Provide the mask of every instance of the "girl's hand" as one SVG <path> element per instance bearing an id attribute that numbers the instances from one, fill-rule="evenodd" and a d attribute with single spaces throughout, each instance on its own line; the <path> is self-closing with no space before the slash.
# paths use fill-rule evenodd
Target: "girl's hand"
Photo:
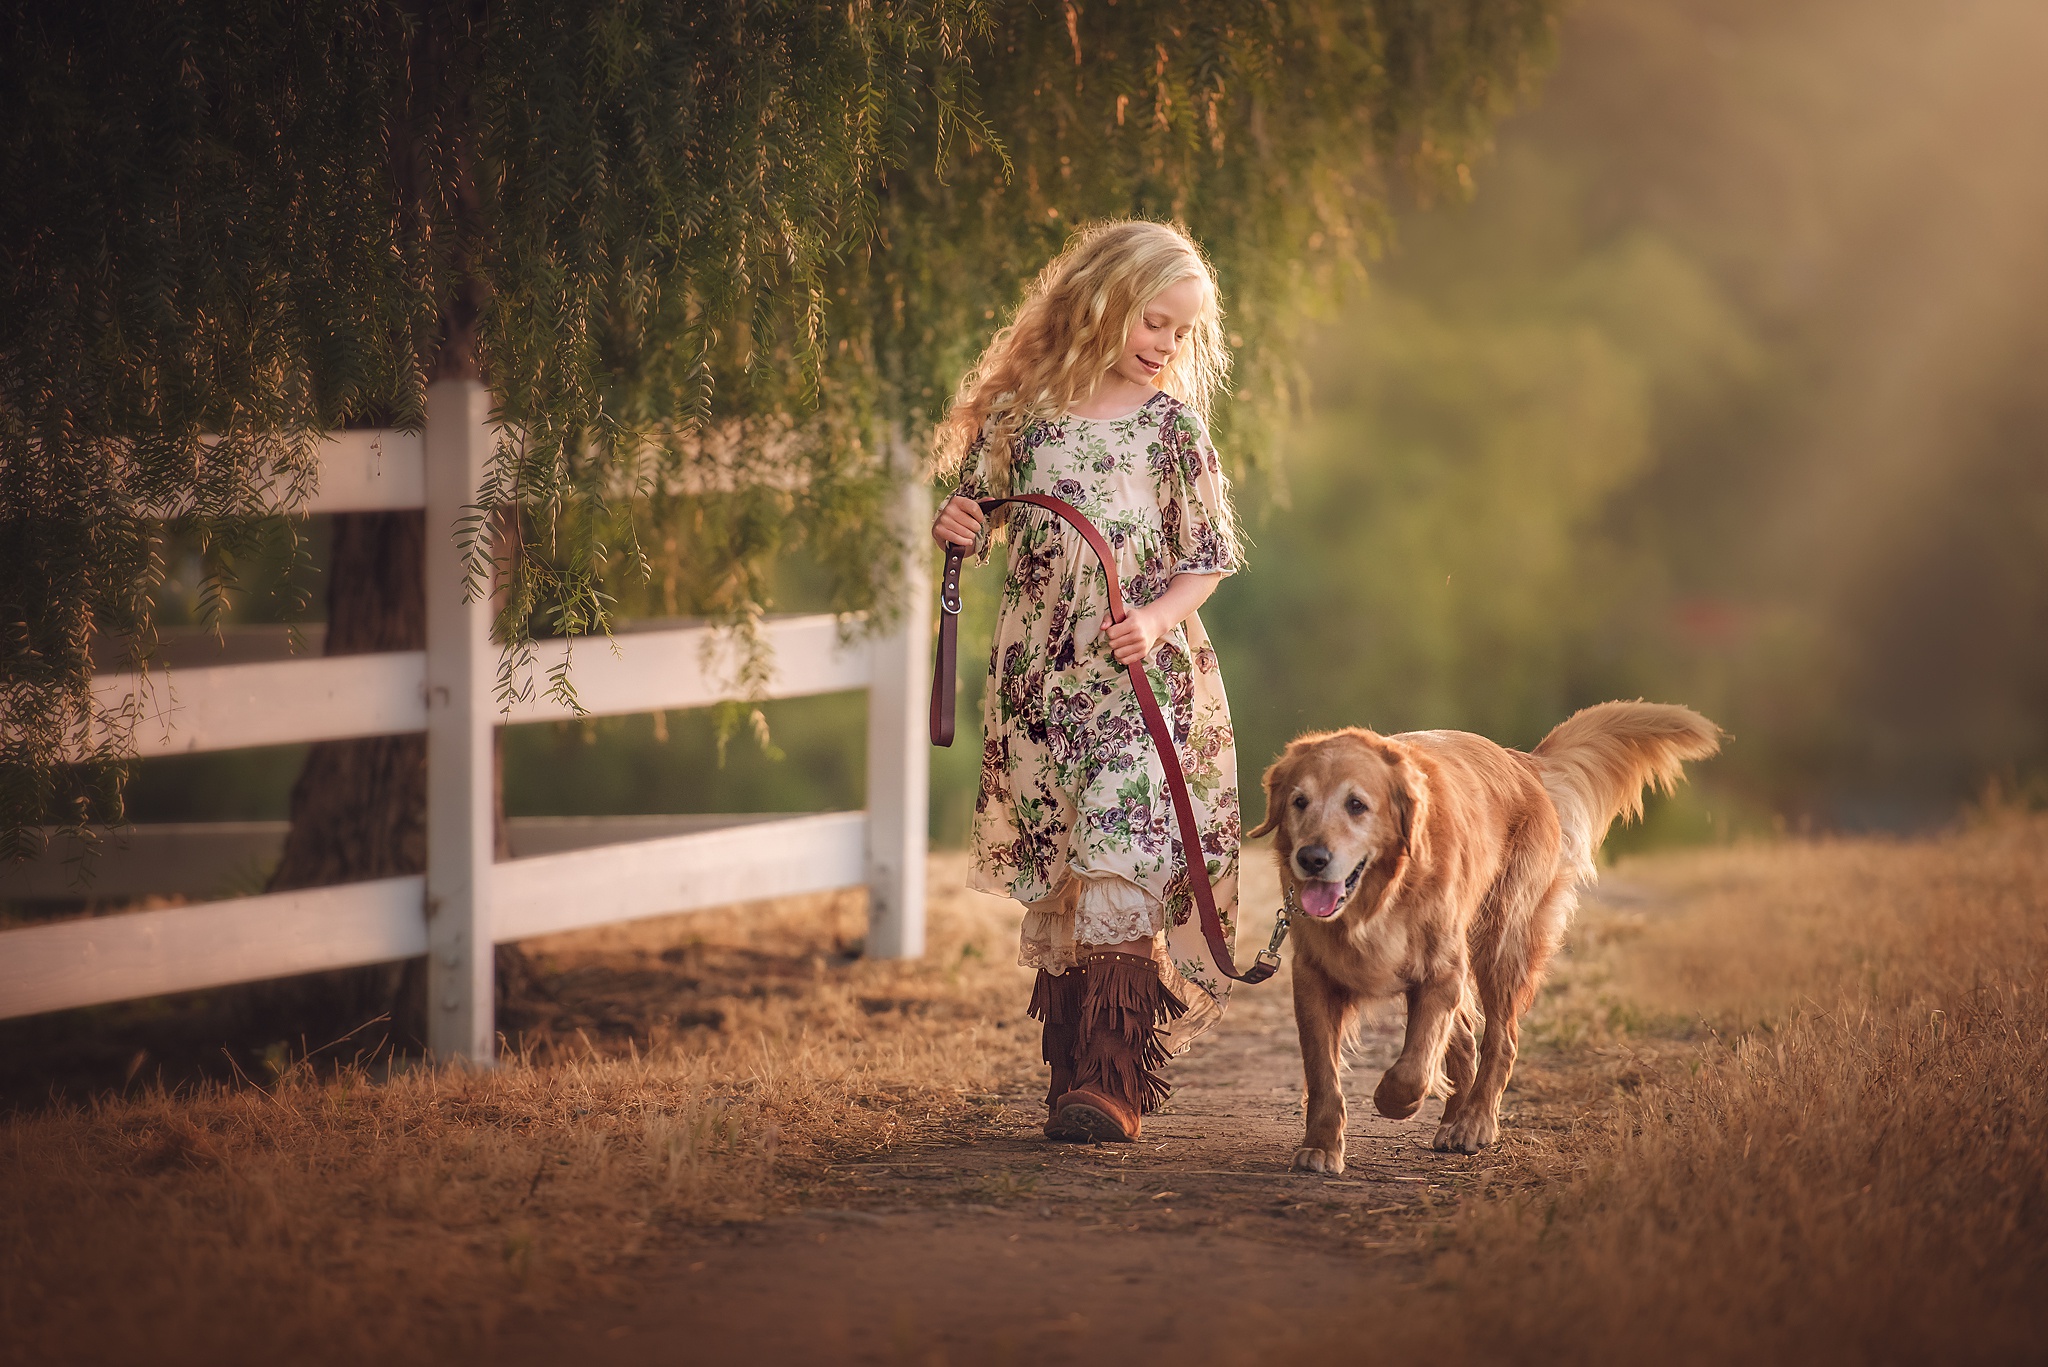
<path id="1" fill-rule="evenodd" d="M 1106 633 L 1118 664 L 1128 667 L 1145 660 L 1157 644 L 1176 623 L 1162 619 L 1150 606 L 1130 607 L 1124 620 L 1110 625 Z"/>
<path id="2" fill-rule="evenodd" d="M 1177 626 L 1188 619 L 1208 598 L 1222 578 L 1222 574 L 1189 572 L 1176 575 L 1160 597 L 1145 605 L 1130 608 L 1123 622 L 1110 625 L 1106 633 L 1118 664 L 1128 667 L 1146 659 L 1157 644 Z"/>
<path id="3" fill-rule="evenodd" d="M 945 547 L 971 548 L 977 543 L 984 517 L 978 502 L 964 497 L 954 496 L 946 504 L 933 524 L 932 533 L 935 541 Z"/>

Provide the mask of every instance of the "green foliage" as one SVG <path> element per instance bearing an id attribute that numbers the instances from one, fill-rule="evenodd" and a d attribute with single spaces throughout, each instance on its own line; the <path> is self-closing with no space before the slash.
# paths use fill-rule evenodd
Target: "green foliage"
<path id="1" fill-rule="evenodd" d="M 1596 687 L 1631 695 L 1646 685 L 1640 661 L 1666 634 L 1640 607 L 1662 591 L 1668 569 L 1659 554 L 1614 527 L 1613 508 L 1640 484 L 1656 455 L 1662 428 L 1715 400 L 1753 371 L 1754 344 L 1710 278 L 1663 243 L 1637 235 L 1535 275 L 1484 270 L 1464 256 L 1442 279 L 1408 277 L 1387 284 L 1347 322 L 1317 337 L 1314 414 L 1286 439 L 1291 507 L 1259 530 L 1270 549 L 1221 593 L 1209 620 L 1230 653 L 1233 691 L 1262 700 L 1238 720 L 1249 767 L 1302 729 L 1363 723 L 1386 731 L 1438 727 L 1471 729 L 1515 745 L 1531 745 Z"/>
<path id="2" fill-rule="evenodd" d="M 1776 829 L 1915 826 L 1949 819 L 1994 774 L 2020 784 L 2048 763 L 2048 524 L 2048 389 L 2040 384 L 2048 290 L 2038 232 L 2048 172 L 2017 150 L 2048 114 L 2048 93 L 2024 58 L 2048 32 L 2048 12 L 2017 2 L 1985 5 L 1967 36 L 1911 0 L 1816 0 L 1734 9 L 1704 0 L 1591 0 L 1577 8 L 1540 110 L 1506 129 L 1472 204 L 1400 219 L 1401 253 L 1378 274 L 1373 296 L 1314 342 L 1314 417 L 1283 443 L 1294 508 L 1253 527 L 1261 550 L 1204 610 L 1230 682 L 1247 781 L 1297 727 L 1465 727 L 1525 746 L 1579 705 L 1636 695 L 1694 705 L 1729 729 L 1731 745 L 1637 830 L 1616 831 L 1609 852 Z"/>
<path id="3" fill-rule="evenodd" d="M 193 523 L 202 539 L 235 538 L 242 515 L 300 501 L 311 473 L 311 436 L 366 402 L 388 403 L 418 371 L 395 360 L 432 319 L 417 285 L 426 264 L 381 225 L 389 178 L 378 113 L 390 101 L 374 15 L 343 5 L 245 7 L 204 20 L 171 8 L 9 5 L 0 42 L 0 100 L 11 113 L 0 136 L 0 233 L 7 270 L 0 325 L 0 852 L 25 853 L 23 824 L 50 815 L 72 822 L 117 811 L 126 717 L 95 717 L 88 686 L 94 633 L 123 638 L 136 659 L 147 649 L 148 590 L 161 571 L 147 528 L 158 518 Z M 224 584 L 218 557 L 202 596 L 217 607 Z"/>
<path id="4" fill-rule="evenodd" d="M 1721 698 L 1673 684 L 1668 610 L 1671 564 L 1616 513 L 1642 486 L 1673 426 L 1738 389 L 1754 369 L 1754 342 L 1713 281 L 1664 242 L 1633 235 L 1579 254 L 1566 268 L 1531 272 L 1439 245 L 1406 262 L 1351 319 L 1317 337 L 1314 414 L 1288 434 L 1286 466 L 1293 506 L 1258 529 L 1268 551 L 1222 588 L 1206 615 L 1231 681 L 1245 783 L 1298 731 L 1355 724 L 1383 731 L 1456 727 L 1526 748 L 1577 707 L 1608 697 L 1669 696 L 1713 712 Z"/>
<path id="5" fill-rule="evenodd" d="M 218 538 L 252 515 L 299 507 L 309 487 L 313 434 L 347 423 L 416 426 L 434 376 L 480 373 L 494 392 L 504 441 L 471 523 L 473 566 L 503 575 L 507 690 L 524 689 L 521 647 L 535 632 L 603 632 L 620 594 L 659 583 L 664 607 L 713 615 L 744 634 L 768 606 L 777 558 L 801 552 L 836 610 L 890 609 L 900 533 L 883 513 L 923 427 L 1026 279 L 1080 218 L 1120 212 L 1184 218 L 1217 260 L 1250 412 L 1276 410 L 1294 390 L 1286 343 L 1304 308 L 1355 276 L 1381 240 L 1387 188 L 1402 178 L 1426 195 L 1463 192 L 1473 157 L 1547 49 L 1555 1 L 1207 0 L 1074 6 L 958 0 L 832 6 L 634 0 L 415 7 L 378 0 L 209 0 L 180 7 L 16 3 L 0 11 L 0 167 L 6 286 L 0 348 L 0 837 L 21 854 L 28 824 L 116 814 L 123 719 L 95 716 L 89 686 L 95 633 L 142 662 L 150 651 L 154 537 L 165 518 Z"/>

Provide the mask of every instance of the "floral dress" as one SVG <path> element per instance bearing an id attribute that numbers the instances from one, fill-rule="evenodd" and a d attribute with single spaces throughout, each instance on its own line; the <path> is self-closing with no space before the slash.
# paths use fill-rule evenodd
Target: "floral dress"
<path id="1" fill-rule="evenodd" d="M 1170 1043 L 1177 1051 L 1219 1018 L 1230 980 L 1217 969 L 1200 926 L 1162 765 L 1144 725 L 1130 677 L 1110 649 L 1106 577 L 1082 537 L 1054 514 L 1025 504 L 1008 506 L 1008 570 L 984 701 L 984 752 L 973 834 L 970 886 L 1026 903 L 1019 962 L 1058 974 L 1078 960 L 1078 947 L 1153 937 L 1163 979 L 1190 1009 L 1173 1029 Z M 1204 425 L 1194 411 L 1161 390 L 1131 414 L 1115 419 L 1064 418 L 1032 424 L 1019 436 L 1011 492 L 1052 494 L 1079 508 L 1110 542 L 1127 604 L 1149 604 L 1181 573 L 1228 574 L 1240 565 L 1226 482 Z M 1234 938 L 1241 829 L 1234 740 L 1218 660 L 1197 615 L 1191 615 L 1156 645 L 1146 668 L 1176 741 L 1225 935 Z M 960 493 L 987 497 L 976 446 Z"/>

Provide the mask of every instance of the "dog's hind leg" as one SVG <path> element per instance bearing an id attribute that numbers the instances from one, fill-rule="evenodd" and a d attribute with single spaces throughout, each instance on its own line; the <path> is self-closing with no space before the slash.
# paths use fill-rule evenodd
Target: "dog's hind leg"
<path id="1" fill-rule="evenodd" d="M 1547 841 L 1526 846 L 1514 855 L 1489 901 L 1493 916 L 1485 918 L 1472 952 L 1472 979 L 1485 1020 L 1471 1087 L 1450 1107 L 1432 1145 L 1439 1150 L 1475 1153 L 1493 1143 L 1499 1133 L 1499 1105 L 1518 1055 L 1519 1021 L 1532 1003 L 1546 966 L 1561 941 L 1575 901 L 1576 873 L 1559 867 L 1554 832 Z"/>
<path id="2" fill-rule="evenodd" d="M 1477 957 L 1473 974 L 1485 1025 L 1479 1044 L 1477 1066 L 1469 1096 L 1439 1130 L 1433 1145 L 1440 1150 L 1475 1153 L 1493 1143 L 1498 1136 L 1500 1103 L 1518 1055 L 1519 1021 L 1532 1003 L 1544 969 L 1561 935 L 1571 904 L 1571 883 L 1561 876 L 1541 890 L 1541 899 L 1525 916 L 1515 919 L 1492 953 Z"/>
<path id="3" fill-rule="evenodd" d="M 1343 1043 L 1359 1009 L 1356 995 L 1327 976 L 1308 960 L 1297 955 L 1293 969 L 1294 1003 L 1303 1058 L 1306 1090 L 1306 1126 L 1304 1140 L 1292 1158 L 1293 1169 L 1334 1175 L 1344 1171 L 1346 1111 L 1339 1075 Z"/>
<path id="4" fill-rule="evenodd" d="M 1440 1151 L 1449 1149 L 1451 1128 L 1472 1100 L 1477 1063 L 1477 1034 L 1475 1027 L 1478 1017 L 1475 1003 L 1468 997 L 1460 1003 L 1453 1021 L 1446 1047 L 1443 1069 L 1449 1090 L 1443 1116 L 1432 1146 Z"/>
<path id="5" fill-rule="evenodd" d="M 1518 1054 L 1519 1025 L 1514 987 L 1483 971 L 1478 984 L 1485 1021 L 1477 1052 L 1477 1065 L 1471 1087 L 1459 1095 L 1456 1119 L 1447 1118 L 1432 1143 L 1440 1151 L 1475 1153 L 1493 1143 L 1498 1134 L 1500 1101 Z"/>

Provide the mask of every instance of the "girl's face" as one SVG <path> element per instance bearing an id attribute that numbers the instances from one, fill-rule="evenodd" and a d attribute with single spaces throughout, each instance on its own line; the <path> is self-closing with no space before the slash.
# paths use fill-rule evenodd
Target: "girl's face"
<path id="1" fill-rule="evenodd" d="M 1167 288 L 1144 305 L 1130 329 L 1122 351 L 1111 373 L 1136 385 L 1154 389 L 1159 376 L 1185 343 L 1208 300 L 1206 282 L 1192 275 Z"/>

